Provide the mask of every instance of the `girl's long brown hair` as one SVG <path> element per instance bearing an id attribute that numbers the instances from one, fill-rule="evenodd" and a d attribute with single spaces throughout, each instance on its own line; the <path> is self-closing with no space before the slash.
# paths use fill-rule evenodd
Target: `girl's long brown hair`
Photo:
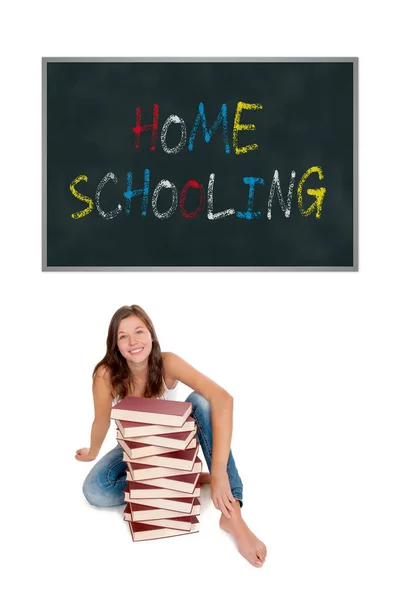
<path id="1" fill-rule="evenodd" d="M 109 326 L 106 345 L 107 349 L 105 356 L 95 367 L 93 373 L 93 378 L 100 366 L 105 366 L 108 371 L 110 378 L 113 392 L 121 398 L 126 397 L 129 393 L 129 389 L 134 383 L 134 377 L 128 366 L 126 359 L 121 354 L 117 345 L 117 335 L 120 322 L 124 319 L 133 315 L 141 319 L 151 333 L 152 341 L 152 349 L 148 359 L 148 377 L 143 397 L 160 397 L 164 391 L 163 386 L 163 379 L 164 371 L 160 346 L 152 321 L 144 310 L 139 305 L 132 305 L 130 306 L 124 306 L 118 309 L 113 316 Z"/>

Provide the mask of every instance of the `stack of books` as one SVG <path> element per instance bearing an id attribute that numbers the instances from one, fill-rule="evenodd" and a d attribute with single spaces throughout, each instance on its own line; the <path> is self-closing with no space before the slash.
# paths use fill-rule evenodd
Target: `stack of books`
<path id="1" fill-rule="evenodd" d="M 112 408 L 111 417 L 117 423 L 117 440 L 123 450 L 123 459 L 127 464 L 127 485 L 124 491 L 126 505 L 123 518 L 128 522 L 133 541 L 139 541 L 195 533 L 200 529 L 197 517 L 200 513 L 200 487 L 199 478 L 202 471 L 202 462 L 198 456 L 199 448 L 196 438 L 197 429 L 194 419 L 190 416 L 193 405 L 189 402 L 181 402 L 151 398 L 141 398 L 129 396 L 120 401 Z"/>

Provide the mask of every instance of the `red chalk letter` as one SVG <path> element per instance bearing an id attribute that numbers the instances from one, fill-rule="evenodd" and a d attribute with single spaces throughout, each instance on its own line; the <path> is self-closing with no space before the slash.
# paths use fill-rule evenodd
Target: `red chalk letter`
<path id="1" fill-rule="evenodd" d="M 157 135 L 158 127 L 159 104 L 153 104 L 153 124 L 141 125 L 141 107 L 136 107 L 136 123 L 135 127 L 132 127 L 132 130 L 135 135 L 135 145 L 134 143 L 135 151 L 139 149 L 140 136 L 141 132 L 146 131 L 152 130 L 151 144 L 150 149 L 151 151 L 155 151 L 155 144 Z"/>
<path id="2" fill-rule="evenodd" d="M 203 185 L 195 180 L 188 180 L 181 192 L 179 203 L 181 212 L 183 216 L 188 219 L 192 219 L 197 217 L 201 211 L 205 209 L 205 194 Z M 185 210 L 184 205 L 186 197 L 187 192 L 190 187 L 196 188 L 200 189 L 200 204 L 194 212 L 189 213 Z"/>

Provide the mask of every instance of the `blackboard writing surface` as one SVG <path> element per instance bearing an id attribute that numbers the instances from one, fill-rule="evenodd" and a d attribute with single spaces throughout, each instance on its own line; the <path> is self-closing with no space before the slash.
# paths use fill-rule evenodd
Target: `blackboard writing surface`
<path id="1" fill-rule="evenodd" d="M 210 61 L 82 60 L 44 59 L 45 104 L 45 187 L 44 269 L 117 268 L 300 268 L 356 268 L 354 138 L 355 59 L 256 61 Z"/>

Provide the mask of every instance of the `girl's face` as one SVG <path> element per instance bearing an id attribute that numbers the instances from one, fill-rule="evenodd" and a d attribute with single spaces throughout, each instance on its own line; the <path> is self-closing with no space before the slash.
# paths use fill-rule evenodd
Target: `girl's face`
<path id="1" fill-rule="evenodd" d="M 119 350 L 122 355 L 129 363 L 140 364 L 147 360 L 152 348 L 152 344 L 151 333 L 143 322 L 136 315 L 132 315 L 121 320 L 118 328 L 117 337 L 117 345 Z"/>

